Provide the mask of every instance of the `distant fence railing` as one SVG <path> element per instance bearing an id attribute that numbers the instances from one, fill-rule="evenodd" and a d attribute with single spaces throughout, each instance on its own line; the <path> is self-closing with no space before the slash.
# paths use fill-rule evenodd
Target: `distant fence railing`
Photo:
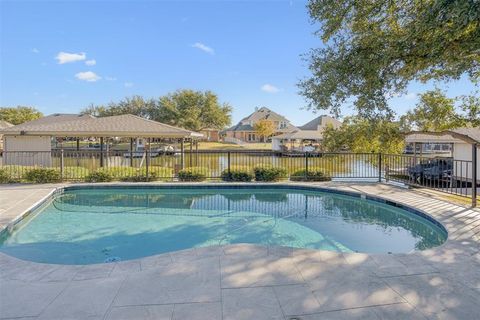
<path id="1" fill-rule="evenodd" d="M 133 177 L 132 181 L 150 180 L 176 180 L 180 170 L 190 167 L 200 167 L 206 169 L 208 179 L 220 179 L 223 172 L 241 168 L 253 168 L 259 166 L 283 167 L 290 178 L 316 171 L 320 171 L 335 180 L 393 181 L 411 186 L 426 188 L 470 198 L 475 206 L 478 193 L 476 188 L 479 184 L 478 168 L 475 161 L 456 160 L 444 157 L 440 158 L 424 157 L 416 155 L 367 153 L 306 153 L 247 150 L 237 151 L 187 151 L 183 152 L 133 151 L 68 150 L 67 149 L 42 152 L 13 151 L 0 153 L 0 168 L 8 173 L 17 181 L 24 181 L 25 173 L 35 167 L 44 167 L 56 169 L 61 173 L 62 181 L 82 181 L 91 173 L 108 167 L 118 181 Z"/>

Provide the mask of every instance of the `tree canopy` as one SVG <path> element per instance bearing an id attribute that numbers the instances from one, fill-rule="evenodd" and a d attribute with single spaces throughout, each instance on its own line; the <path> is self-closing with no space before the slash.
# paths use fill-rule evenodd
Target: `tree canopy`
<path id="1" fill-rule="evenodd" d="M 21 106 L 15 107 L 4 107 L 0 108 L 0 119 L 8 122 L 14 125 L 17 125 L 29 121 L 36 120 L 44 115 L 39 111 L 33 107 Z"/>
<path id="2" fill-rule="evenodd" d="M 339 128 L 336 129 L 331 126 L 327 127 L 324 132 L 322 145 L 325 151 L 334 152 L 340 151 L 345 148 L 352 152 L 371 152 L 394 153 L 402 153 L 404 146 L 404 137 L 398 122 L 394 122 L 383 120 L 373 122 L 361 117 L 347 117 Z"/>
<path id="3" fill-rule="evenodd" d="M 263 141 L 265 142 L 267 138 L 274 134 L 275 132 L 275 125 L 273 121 L 265 119 L 264 119 L 257 121 L 254 125 L 254 129 L 256 133 L 263 137 Z"/>
<path id="4" fill-rule="evenodd" d="M 413 110 L 408 111 L 405 115 L 401 117 L 401 123 L 404 130 L 435 131 L 442 131 L 465 126 L 480 126 L 480 98 L 474 95 L 464 96 L 453 98 L 448 98 L 443 91 L 437 88 L 437 89 L 424 92 L 420 95 L 420 99 Z M 461 112 L 456 111 L 461 109 Z"/>
<path id="5" fill-rule="evenodd" d="M 411 80 L 420 81 L 437 80 L 441 81 L 456 80 L 466 73 L 474 80 L 479 78 L 480 72 L 480 0 L 430 0 L 422 1 L 402 0 L 398 1 L 384 0 L 373 1 L 367 0 L 310 0 L 308 7 L 312 21 L 320 23 L 320 29 L 315 33 L 323 40 L 324 46 L 312 50 L 307 58 L 312 76 L 299 83 L 300 91 L 309 101 L 309 108 L 329 110 L 337 116 L 343 104 L 352 101 L 358 114 L 366 118 L 384 117 L 391 118 L 394 113 L 388 106 L 387 101 L 392 95 L 405 91 L 407 85 Z"/>
<path id="6" fill-rule="evenodd" d="M 98 117 L 125 114 L 132 114 L 160 122 L 185 128 L 190 130 L 197 131 L 208 128 L 221 129 L 230 124 L 232 108 L 226 103 L 220 103 L 216 94 L 210 91 L 179 90 L 156 99 L 146 99 L 140 96 L 128 97 L 118 102 L 113 102 L 105 106 L 100 105 L 98 106 L 92 105 L 84 109 L 81 113 L 91 114 Z"/>

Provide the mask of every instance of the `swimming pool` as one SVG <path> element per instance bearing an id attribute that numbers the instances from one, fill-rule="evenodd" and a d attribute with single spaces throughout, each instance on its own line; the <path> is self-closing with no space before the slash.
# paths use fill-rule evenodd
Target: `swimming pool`
<path id="1" fill-rule="evenodd" d="M 238 243 L 250 243 L 266 245 L 327 250 L 342 252 L 402 253 L 431 248 L 442 244 L 448 238 L 445 229 L 434 220 L 419 213 L 374 199 L 306 187 L 249 185 L 201 186 L 177 186 L 146 187 L 101 187 L 97 186 L 67 188 L 56 194 L 1 238 L 0 251 L 19 258 L 37 262 L 63 264 L 87 264 L 126 260 L 191 248 Z"/>

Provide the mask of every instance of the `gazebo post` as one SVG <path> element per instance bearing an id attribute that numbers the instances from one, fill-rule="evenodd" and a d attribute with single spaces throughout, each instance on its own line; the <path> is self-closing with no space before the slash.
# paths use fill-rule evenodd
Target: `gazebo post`
<path id="1" fill-rule="evenodd" d="M 194 139 L 190 138 L 190 145 L 189 150 L 190 148 L 189 162 L 189 166 L 194 166 L 192 165 L 193 161 L 193 140 Z"/>
<path id="2" fill-rule="evenodd" d="M 198 166 L 198 140 L 195 140 L 195 150 L 196 154 L 195 159 L 195 165 Z"/>
<path id="3" fill-rule="evenodd" d="M 150 156 L 151 156 L 150 149 L 150 138 L 147 138 L 146 155 L 146 181 L 150 180 L 149 179 L 149 174 Z"/>
<path id="4" fill-rule="evenodd" d="M 130 154 L 130 166 L 133 167 L 133 145 L 134 141 L 133 138 L 130 138 L 130 150 L 129 148 Z"/>
<path id="5" fill-rule="evenodd" d="M 181 169 L 184 169 L 185 165 L 184 158 L 184 154 L 185 150 L 184 145 L 184 138 L 182 138 L 181 141 Z"/>
<path id="6" fill-rule="evenodd" d="M 100 167 L 103 167 L 104 165 L 104 153 L 103 155 L 104 147 L 104 138 L 102 137 L 100 137 Z"/>
<path id="7" fill-rule="evenodd" d="M 80 147 L 80 140 L 77 136 L 76 141 L 76 151 L 79 151 Z"/>

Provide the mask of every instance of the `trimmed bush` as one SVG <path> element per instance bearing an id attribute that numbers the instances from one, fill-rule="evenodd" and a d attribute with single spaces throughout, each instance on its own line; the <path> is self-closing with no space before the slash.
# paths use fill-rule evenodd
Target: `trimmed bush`
<path id="1" fill-rule="evenodd" d="M 6 170 L 9 174 L 12 180 L 11 182 L 19 182 L 23 180 L 24 180 L 24 176 L 27 171 L 29 170 L 38 168 L 39 167 L 31 166 L 10 165 L 7 165 L 2 167 L 2 169 Z"/>
<path id="2" fill-rule="evenodd" d="M 248 182 L 252 181 L 254 177 L 252 169 L 248 167 L 235 166 L 230 168 L 230 173 L 228 169 L 223 170 L 221 176 L 223 181 L 242 182 Z"/>
<path id="3" fill-rule="evenodd" d="M 13 181 L 13 179 L 10 173 L 5 169 L 0 169 L 0 184 L 12 183 Z"/>
<path id="4" fill-rule="evenodd" d="M 90 173 L 85 177 L 85 181 L 88 182 L 109 182 L 113 180 L 114 180 L 112 174 L 107 171 L 103 169 L 98 169 Z"/>
<path id="5" fill-rule="evenodd" d="M 331 177 L 330 177 L 326 174 L 324 172 L 321 168 L 309 168 L 307 174 L 305 170 L 306 169 L 299 170 L 295 172 L 290 176 L 290 180 L 295 181 L 331 181 Z"/>
<path id="6" fill-rule="evenodd" d="M 208 169 L 203 167 L 189 167 L 179 171 L 178 176 L 179 180 L 182 181 L 202 181 L 206 179 L 208 173 Z"/>
<path id="7" fill-rule="evenodd" d="M 60 172 L 58 169 L 47 168 L 37 167 L 39 168 L 30 169 L 26 171 L 24 175 L 24 179 L 29 182 L 38 183 L 50 183 L 57 182 L 61 181 L 61 177 Z"/>
<path id="8" fill-rule="evenodd" d="M 257 181 L 263 181 L 267 182 L 274 181 L 278 181 L 287 177 L 287 171 L 284 167 L 280 167 L 259 166 L 254 168 L 254 173 L 256 182 Z"/>

